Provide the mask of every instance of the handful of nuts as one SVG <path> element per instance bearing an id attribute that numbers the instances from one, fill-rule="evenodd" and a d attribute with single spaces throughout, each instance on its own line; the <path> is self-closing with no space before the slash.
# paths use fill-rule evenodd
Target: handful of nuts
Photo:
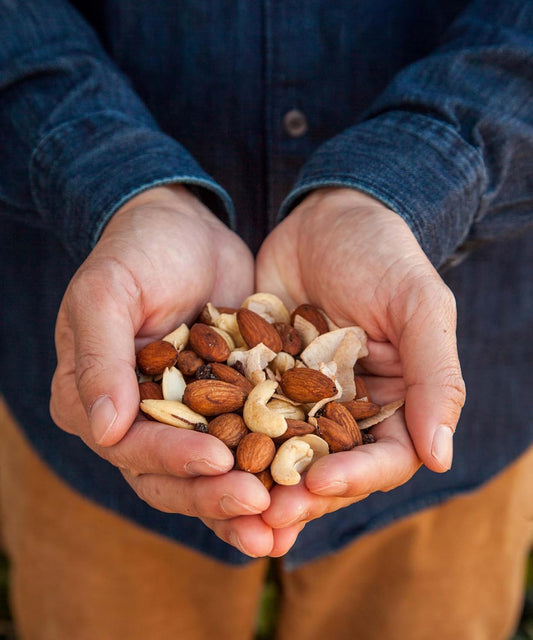
<path id="1" fill-rule="evenodd" d="M 287 485 L 298 484 L 303 473 L 317 458 L 373 442 L 374 438 L 367 429 L 390 416 L 403 404 L 403 399 L 381 406 L 372 401 L 362 378 L 354 374 L 355 362 L 368 355 L 366 333 L 358 326 L 338 328 L 318 307 L 304 303 L 290 313 L 281 300 L 272 294 L 256 293 L 247 298 L 239 309 L 216 307 L 208 303 L 192 326 L 182 324 L 161 340 L 151 342 L 137 353 L 137 363 L 141 411 L 146 416 L 172 426 L 200 431 L 217 437 L 235 453 L 235 468 L 255 474 L 269 490 L 276 484 Z"/>

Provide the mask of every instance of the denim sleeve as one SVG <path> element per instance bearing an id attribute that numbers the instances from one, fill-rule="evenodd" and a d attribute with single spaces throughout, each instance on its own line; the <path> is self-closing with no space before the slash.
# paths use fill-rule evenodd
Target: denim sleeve
<path id="1" fill-rule="evenodd" d="M 60 0 L 0 0 L 0 214 L 55 232 L 76 260 L 83 259 L 93 246 L 105 224 L 117 208 L 127 199 L 150 186 L 173 182 L 186 183 L 198 191 L 219 215 L 232 218 L 232 205 L 227 193 L 211 179 L 180 144 L 162 132 L 127 81 L 106 55 L 94 32 L 69 3 Z"/>
<path id="2" fill-rule="evenodd" d="M 452 25 L 442 44 L 427 57 L 402 70 L 358 123 L 322 145 L 305 164 L 293 189 L 281 207 L 280 216 L 286 215 L 309 191 L 322 186 L 349 186 L 371 194 L 401 215 L 407 222 L 433 264 L 439 267 L 462 245 L 467 247 L 520 229 L 533 223 L 533 2 L 514 0 L 480 0 L 471 3 Z"/>

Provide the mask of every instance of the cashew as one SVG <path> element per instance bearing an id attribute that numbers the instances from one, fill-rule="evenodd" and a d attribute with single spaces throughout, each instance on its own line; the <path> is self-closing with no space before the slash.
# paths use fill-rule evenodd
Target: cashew
<path id="1" fill-rule="evenodd" d="M 243 302 L 241 306 L 257 313 L 270 323 L 279 322 L 290 324 L 290 315 L 288 310 L 280 298 L 272 294 L 259 292 L 251 295 Z"/>
<path id="2" fill-rule="evenodd" d="M 287 428 L 287 423 L 285 417 L 280 413 L 273 411 L 268 408 L 267 403 L 275 392 L 278 386 L 276 382 L 271 380 L 264 380 L 255 386 L 249 394 L 244 406 L 243 413 L 243 417 L 246 424 L 251 431 L 263 433 L 271 437 L 276 437 L 283 434 Z"/>
<path id="3" fill-rule="evenodd" d="M 282 414 L 286 418 L 298 420 L 305 420 L 305 412 L 301 405 L 296 404 L 291 401 L 290 402 L 283 399 L 274 397 L 267 404 L 267 408 L 273 412 Z"/>
<path id="4" fill-rule="evenodd" d="M 169 342 L 179 351 L 183 350 L 186 345 L 188 341 L 189 335 L 189 327 L 184 323 L 183 323 L 162 339 Z"/>
<path id="5" fill-rule="evenodd" d="M 236 313 L 220 313 L 214 322 L 214 326 L 224 331 L 231 336 L 232 339 L 236 348 L 247 347 L 246 343 L 241 335 L 237 321 Z"/>
<path id="6" fill-rule="evenodd" d="M 203 416 L 193 411 L 187 406 L 181 402 L 174 400 L 167 400 L 145 399 L 140 404 L 141 410 L 158 421 L 172 426 L 189 429 L 193 429 L 199 424 L 203 424 L 207 425 L 207 419 Z"/>
<path id="7" fill-rule="evenodd" d="M 295 360 L 293 356 L 281 350 L 272 361 L 269 366 L 275 375 L 282 375 L 286 370 L 295 367 Z"/>
<path id="8" fill-rule="evenodd" d="M 311 466 L 312 463 L 319 458 L 329 454 L 329 448 L 327 443 L 321 438 L 313 434 L 293 437 L 281 444 L 271 464 L 270 468 L 271 474 L 276 483 L 283 485 L 294 485 L 299 483 L 301 479 L 301 473 Z"/>

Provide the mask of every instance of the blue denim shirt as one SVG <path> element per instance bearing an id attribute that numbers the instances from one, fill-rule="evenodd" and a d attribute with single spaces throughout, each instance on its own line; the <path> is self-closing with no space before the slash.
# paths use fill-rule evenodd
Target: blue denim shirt
<path id="1" fill-rule="evenodd" d="M 107 221 L 125 200 L 154 184 L 185 182 L 256 251 L 269 229 L 310 191 L 322 185 L 342 185 L 366 191 L 400 213 L 435 266 L 440 270 L 457 297 L 459 350 L 469 396 L 456 434 L 454 468 L 444 476 L 422 469 L 408 484 L 308 524 L 285 560 L 290 567 L 340 548 L 361 534 L 452 495 L 473 489 L 513 460 L 533 441 L 533 422 L 528 401 L 533 377 L 533 7 L 531 0 L 493 0 L 433 2 L 427 0 L 297 1 L 128 0 L 0 0 L 0 255 L 1 273 L 0 388 L 34 447 L 55 471 L 86 496 L 152 529 L 226 562 L 241 563 L 249 560 L 217 538 L 195 518 L 160 513 L 138 500 L 117 470 L 97 457 L 78 439 L 55 428 L 48 414 L 49 386 L 55 363 L 53 332 L 58 306 L 69 278 L 94 245 Z M 298 109 L 301 127 L 287 125 L 287 113 Z"/>

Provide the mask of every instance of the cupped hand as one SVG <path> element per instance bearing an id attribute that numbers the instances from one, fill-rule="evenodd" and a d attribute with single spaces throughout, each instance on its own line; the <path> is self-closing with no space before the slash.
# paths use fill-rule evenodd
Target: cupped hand
<path id="1" fill-rule="evenodd" d="M 221 537 L 251 555 L 266 555 L 273 546 L 271 529 L 258 516 L 269 504 L 269 494 L 258 480 L 249 474 L 232 470 L 233 456 L 221 441 L 208 435 L 171 427 L 138 417 L 139 396 L 135 367 L 135 352 L 149 341 L 160 338 L 183 322 L 190 322 L 207 300 L 227 306 L 238 305 L 253 289 L 253 258 L 244 243 L 183 186 L 153 188 L 132 199 L 113 216 L 95 247 L 72 279 L 63 298 L 56 325 L 57 368 L 53 379 L 50 408 L 53 419 L 64 430 L 77 435 L 95 452 L 119 468 L 136 493 L 156 509 L 200 517 Z"/>
<path id="2" fill-rule="evenodd" d="M 274 528 L 299 525 L 359 500 L 376 491 L 387 491 L 408 481 L 422 463 L 437 473 L 450 469 L 453 453 L 452 438 L 466 396 L 456 348 L 456 310 L 453 296 L 423 252 L 408 226 L 401 217 L 370 196 L 352 189 L 330 188 L 315 191 L 304 199 L 264 242 L 257 258 L 256 289 L 277 294 L 291 307 L 308 301 L 320 307 L 340 326 L 359 324 L 369 336 L 369 355 L 360 362 L 376 400 L 383 402 L 405 396 L 405 409 L 375 428 L 376 443 L 324 458 L 313 465 L 301 483 L 293 487 L 276 487 L 271 496 L 271 505 L 262 517 Z"/>

